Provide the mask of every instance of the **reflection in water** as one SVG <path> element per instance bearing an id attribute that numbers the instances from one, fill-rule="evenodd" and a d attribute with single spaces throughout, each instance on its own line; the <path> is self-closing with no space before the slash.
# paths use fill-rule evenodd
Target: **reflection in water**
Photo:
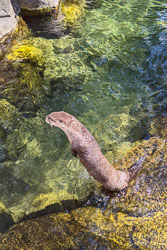
<path id="1" fill-rule="evenodd" d="M 51 204 L 65 200 L 75 199 L 83 200 L 93 191 L 99 192 L 97 186 L 77 160 L 72 158 L 68 141 L 64 134 L 59 130 L 48 126 L 44 121 L 45 115 L 54 111 L 64 110 L 77 117 L 95 136 L 100 145 L 102 150 L 111 161 L 116 161 L 121 158 L 136 141 L 144 138 L 149 139 L 148 130 L 152 119 L 159 114 L 166 115 L 166 72 L 167 68 L 166 57 L 166 40 L 167 36 L 166 29 L 166 18 L 164 1 L 105 1 L 95 8 L 87 8 L 74 30 L 67 21 L 64 29 L 59 29 L 57 35 L 52 36 L 45 21 L 46 29 L 41 31 L 39 25 L 35 31 L 37 37 L 32 37 L 19 43 L 17 51 L 28 45 L 31 49 L 28 57 L 24 58 L 17 54 L 18 58 L 13 59 L 8 55 L 10 62 L 5 58 L 3 62 L 2 78 L 4 83 L 0 87 L 2 91 L 2 97 L 7 99 L 10 105 L 5 106 L 13 119 L 2 120 L 2 126 L 0 150 L 3 168 L 8 170 L 1 172 L 2 178 L 12 180 L 3 182 L 3 189 L 4 193 L 0 198 L 0 202 L 4 205 L 7 212 L 12 215 L 14 221 L 18 221 L 22 216 L 44 208 L 46 203 L 41 201 L 41 197 L 47 197 Z M 15 200 L 11 199 L 14 182 L 17 187 L 15 191 Z M 43 57 L 38 57 L 34 48 L 40 49 Z M 43 59 L 45 63 L 42 73 L 39 64 Z M 5 190 L 12 190 L 6 196 Z M 16 110 L 9 108 L 13 104 Z M 9 169 L 13 170 L 9 175 Z"/>

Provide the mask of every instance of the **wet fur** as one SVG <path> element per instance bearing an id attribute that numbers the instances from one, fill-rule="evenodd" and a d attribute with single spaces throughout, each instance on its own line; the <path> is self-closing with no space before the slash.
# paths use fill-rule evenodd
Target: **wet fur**
<path id="1" fill-rule="evenodd" d="M 60 127 L 58 128 L 62 129 L 67 136 L 70 142 L 71 146 L 71 151 L 74 156 L 78 157 L 83 165 L 87 170 L 89 174 L 95 178 L 98 181 L 105 187 L 110 190 L 121 190 L 127 187 L 130 175 L 127 171 L 126 173 L 115 169 L 108 161 L 102 153 L 95 139 L 83 124 L 73 116 L 65 112 L 61 111 L 62 112 L 54 112 L 47 116 L 46 117 L 46 122 L 53 126 Z"/>

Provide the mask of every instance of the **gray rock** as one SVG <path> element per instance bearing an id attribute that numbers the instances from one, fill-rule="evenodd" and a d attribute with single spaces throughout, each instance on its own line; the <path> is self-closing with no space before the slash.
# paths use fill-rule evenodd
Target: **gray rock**
<path id="1" fill-rule="evenodd" d="M 10 9 L 9 0 L 0 0 L 0 6 L 1 4 L 0 13 L 0 19 L 2 17 L 6 17 L 10 16 Z"/>
<path id="2" fill-rule="evenodd" d="M 41 9 L 46 9 L 46 11 L 48 7 L 51 8 L 55 8 L 59 6 L 59 2 L 62 0 L 0 0 L 0 39 L 1 39 L 6 35 L 16 28 L 17 22 L 17 16 L 18 16 L 20 12 L 20 8 L 23 10 L 32 11 L 32 12 L 37 10 L 37 11 Z"/>
<path id="3" fill-rule="evenodd" d="M 0 10 L 0 39 L 4 36 L 8 34 L 10 32 L 16 27 L 17 23 L 16 16 L 19 12 L 19 6 L 17 4 L 16 0 L 8 1 L 10 0 L 0 0 L 0 6 L 2 6 Z"/>
<path id="4" fill-rule="evenodd" d="M 49 8 L 57 7 L 59 4 L 60 0 L 18 0 L 18 3 L 21 9 L 37 10 L 39 9 L 46 8 L 51 7 Z"/>

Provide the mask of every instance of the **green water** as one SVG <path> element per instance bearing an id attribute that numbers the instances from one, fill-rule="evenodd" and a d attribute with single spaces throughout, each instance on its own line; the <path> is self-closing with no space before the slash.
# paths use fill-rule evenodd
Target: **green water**
<path id="1" fill-rule="evenodd" d="M 42 88 L 28 94 L 23 87 L 19 90 L 14 89 L 14 96 L 12 91 L 15 81 L 19 81 L 20 73 L 14 74 L 16 68 L 20 72 L 23 68 L 24 62 L 15 61 L 14 63 L 9 62 L 8 73 L 8 83 L 2 89 L 2 98 L 5 98 L 16 107 L 17 111 L 12 120 L 5 118 L 0 127 L 0 157 L 1 161 L 0 168 L 0 202 L 5 206 L 6 212 L 16 222 L 24 216 L 43 208 L 47 205 L 58 202 L 76 199 L 80 201 L 85 199 L 92 192 L 98 192 L 96 184 L 91 178 L 80 163 L 71 155 L 69 142 L 63 132 L 58 129 L 49 127 L 44 120 L 46 115 L 54 111 L 59 111 L 63 110 L 75 116 L 90 130 L 97 140 L 104 154 L 108 155 L 111 162 L 118 160 L 135 141 L 149 137 L 148 131 L 151 120 L 158 115 L 166 115 L 167 78 L 167 18 L 165 1 L 107 1 L 103 0 L 100 4 L 85 8 L 85 14 L 75 27 L 69 27 L 60 38 L 35 37 L 29 38 L 30 43 L 42 50 L 45 63 L 45 69 L 43 75 L 39 75 L 37 80 L 41 82 Z M 44 195 L 48 195 L 45 199 L 46 203 L 41 200 Z M 33 74 L 31 73 L 28 80 L 33 79 Z M 32 63 L 34 72 L 36 67 Z"/>

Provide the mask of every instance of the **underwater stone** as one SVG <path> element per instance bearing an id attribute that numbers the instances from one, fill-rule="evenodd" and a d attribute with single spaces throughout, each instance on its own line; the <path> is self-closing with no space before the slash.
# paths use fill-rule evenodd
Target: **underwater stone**
<path id="1" fill-rule="evenodd" d="M 74 22 L 80 17 L 81 17 L 81 10 L 79 6 L 75 4 L 70 4 L 70 3 L 68 4 L 64 4 L 62 7 L 62 13 L 64 14 L 65 18 L 65 22 L 69 22 L 73 23 Z"/>
<path id="2" fill-rule="evenodd" d="M 74 26 L 83 15 L 84 13 L 84 7 L 86 6 L 86 2 L 85 0 L 77 1 L 79 0 L 73 1 L 63 0 L 62 3 L 61 7 L 62 13 L 64 17 L 63 22 L 64 20 L 65 25 L 70 25 Z"/>
<path id="3" fill-rule="evenodd" d="M 14 122 L 13 121 L 13 120 L 15 116 L 16 116 L 18 112 L 16 108 L 10 103 L 5 99 L 1 99 L 3 100 L 0 100 L 0 121 L 3 125 L 3 127 L 7 127 Z"/>
<path id="4" fill-rule="evenodd" d="M 7 79 L 7 81 L 4 85 L 5 90 L 4 95 L 11 103 L 17 104 L 17 108 L 19 109 L 24 106 L 24 110 L 31 110 L 39 103 L 41 99 L 44 94 L 43 79 L 45 67 L 45 62 L 42 50 L 34 46 L 33 45 L 31 40 L 22 40 L 22 41 L 14 45 L 9 53 L 7 53 L 5 59 L 8 60 L 8 64 L 11 64 L 12 69 L 15 73 L 15 79 L 11 77 L 11 80 Z"/>
<path id="5" fill-rule="evenodd" d="M 167 139 L 167 117 L 158 117 L 154 119 L 151 124 L 150 129 L 149 131 L 151 135 L 157 135 L 165 139 Z"/>
<path id="6" fill-rule="evenodd" d="M 0 161 L 4 160 L 6 156 L 5 151 L 5 149 L 2 141 L 0 138 Z"/>
<path id="7" fill-rule="evenodd" d="M 37 66 L 42 67 L 44 63 L 43 55 L 42 50 L 41 50 L 37 48 L 32 45 L 28 44 L 19 44 L 12 47 L 12 52 L 5 56 L 10 60 L 32 60 L 30 61 L 37 64 Z M 24 43 L 24 42 L 25 41 L 21 42 Z"/>

